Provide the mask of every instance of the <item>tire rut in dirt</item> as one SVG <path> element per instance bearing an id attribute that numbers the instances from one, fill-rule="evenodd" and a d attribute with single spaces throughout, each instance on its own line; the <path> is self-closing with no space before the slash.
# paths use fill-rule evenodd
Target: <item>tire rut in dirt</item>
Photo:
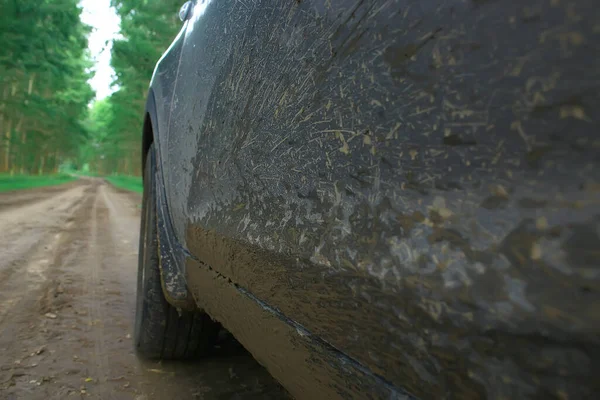
<path id="1" fill-rule="evenodd" d="M 105 344 L 106 336 L 103 328 L 108 317 L 104 304 L 106 300 L 102 292 L 105 286 L 100 271 L 105 268 L 103 253 L 114 254 L 114 249 L 108 229 L 109 211 L 98 194 L 99 185 L 95 184 L 89 189 L 93 194 L 94 200 L 90 220 L 89 239 L 90 249 L 87 259 L 87 265 L 89 269 L 87 284 L 91 297 L 87 303 L 87 307 L 95 350 L 93 356 L 95 367 L 94 375 L 99 382 L 106 382 L 110 374 L 108 355 Z M 114 394 L 102 387 L 101 391 L 106 399 L 112 399 Z"/>
<path id="2" fill-rule="evenodd" d="M 43 201 L 49 197 L 62 193 L 74 187 L 76 187 L 87 183 L 83 181 L 76 181 L 60 185 L 21 190 L 5 192 L 0 193 L 0 212 L 8 210 L 12 208 L 21 208 L 21 207 Z"/>
<path id="3" fill-rule="evenodd" d="M 38 208 L 29 203 L 24 204 L 21 208 L 26 208 L 27 213 L 16 212 L 11 214 L 8 222 L 4 222 L 0 236 L 0 253 L 2 257 L 0 261 L 0 284 L 7 282 L 16 271 L 20 271 L 23 265 L 27 263 L 32 254 L 36 254 L 43 248 L 47 247 L 53 236 L 63 231 L 65 226 L 73 220 L 73 215 L 79 208 L 85 196 L 79 195 L 73 199 L 69 191 L 57 191 L 57 195 L 32 203 L 45 203 Z"/>
<path id="4" fill-rule="evenodd" d="M 220 341 L 214 350 L 216 354 L 197 362 L 150 361 L 137 357 L 132 343 L 135 300 L 137 241 L 139 229 L 139 197 L 117 191 L 99 181 L 89 180 L 62 204 L 70 211 L 61 214 L 61 206 L 47 212 L 59 230 L 50 229 L 45 233 L 52 239 L 50 247 L 24 256 L 19 273 L 14 273 L 7 282 L 0 282 L 0 304 L 4 295 L 13 296 L 6 318 L 0 325 L 0 399 L 57 400 L 68 398 L 141 400 L 178 398 L 215 400 L 226 398 L 253 399 L 288 399 L 285 392 L 251 356 L 233 340 Z M 187 348 L 183 345 L 187 340 L 179 340 L 166 350 L 191 354 L 204 351 L 198 340 L 206 320 L 195 315 L 192 323 L 170 324 L 183 332 L 182 338 L 189 338 Z M 23 221 L 36 228 L 36 216 Z M 35 286 L 29 286 L 27 270 L 31 273 Z M 38 267 L 44 268 L 42 276 L 38 277 Z M 175 314 L 169 314 L 170 321 L 175 321 Z"/>
<path id="5" fill-rule="evenodd" d="M 10 312 L 0 319 L 0 394 L 0 398 L 42 398 L 49 397 L 42 390 L 31 391 L 31 382 L 37 382 L 43 368 L 41 359 L 47 356 L 46 344 L 62 335 L 48 326 L 54 321 L 44 314 L 54 317 L 64 307 L 68 307 L 71 295 L 64 289 L 64 282 L 70 279 L 63 271 L 63 266 L 73 261 L 82 250 L 83 243 L 80 239 L 83 225 L 74 222 L 85 217 L 88 213 L 84 206 L 93 199 L 82 191 L 77 198 L 71 199 L 63 205 L 70 211 L 62 217 L 52 221 L 55 225 L 45 231 L 45 239 L 27 252 L 19 262 L 18 274 L 13 274 L 5 281 L 0 282 L 1 288 L 0 300 L 7 297 L 12 300 Z M 44 377 L 40 381 L 52 378 Z M 10 393 L 19 394 L 14 397 Z"/>

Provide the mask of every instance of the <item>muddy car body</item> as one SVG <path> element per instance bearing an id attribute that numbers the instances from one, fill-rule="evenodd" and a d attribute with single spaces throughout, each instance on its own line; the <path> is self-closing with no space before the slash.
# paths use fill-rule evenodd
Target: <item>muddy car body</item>
<path id="1" fill-rule="evenodd" d="M 599 156 L 599 8 L 591 1 L 426 1 L 217 1 L 191 2 L 182 30 L 156 67 L 148 98 L 143 145 L 150 208 L 156 204 L 162 294 L 171 306 L 220 321 L 296 398 L 588 398 L 600 389 L 593 377 L 599 370 Z M 161 327 L 178 319 L 168 315 Z M 143 326 L 135 336 L 139 347 Z M 172 356 L 164 347 L 158 356 Z"/>

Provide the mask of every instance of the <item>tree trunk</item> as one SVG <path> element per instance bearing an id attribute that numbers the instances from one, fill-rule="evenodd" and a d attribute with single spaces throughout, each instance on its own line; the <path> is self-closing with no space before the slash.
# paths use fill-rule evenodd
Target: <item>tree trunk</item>
<path id="1" fill-rule="evenodd" d="M 36 75 L 34 72 L 30 77 L 28 85 L 28 89 L 27 94 L 30 96 L 32 94 L 34 81 L 35 81 Z"/>
<path id="2" fill-rule="evenodd" d="M 10 168 L 11 143 L 11 139 L 12 121 L 11 119 L 8 119 L 7 128 L 6 127 L 5 138 L 6 147 L 5 152 L 5 156 L 3 170 L 4 172 L 8 172 Z"/>
<path id="3" fill-rule="evenodd" d="M 16 146 L 16 151 L 17 157 L 13 161 L 12 169 L 17 170 L 21 173 L 24 173 L 25 159 L 26 155 L 24 149 L 25 144 L 23 140 L 23 135 L 21 135 L 21 140 L 19 143 L 15 142 Z M 21 131 L 24 119 L 23 115 L 21 115 L 16 125 L 12 136 L 14 141 L 19 141 L 19 135 L 18 135 Z"/>
<path id="4" fill-rule="evenodd" d="M 3 145 L 7 145 L 4 142 L 4 136 L 1 134 L 4 132 L 5 108 L 5 102 L 8 96 L 8 91 L 10 87 L 6 86 L 3 91 L 2 98 L 0 101 L 0 141 L 1 139 L 0 146 L 0 173 L 5 163 L 5 158 L 6 156 L 3 150 L 2 152 Z"/>
<path id="5" fill-rule="evenodd" d="M 57 150 L 54 155 L 54 163 L 53 167 L 51 171 L 51 173 L 55 173 L 54 174 L 58 172 L 59 162 L 59 154 Z"/>

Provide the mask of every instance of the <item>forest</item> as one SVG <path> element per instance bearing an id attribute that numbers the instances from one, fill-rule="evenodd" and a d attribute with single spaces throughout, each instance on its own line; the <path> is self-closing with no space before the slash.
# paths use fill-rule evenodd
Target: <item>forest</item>
<path id="1" fill-rule="evenodd" d="M 111 65 L 114 71 L 113 94 L 98 101 L 88 81 L 94 74 L 93 63 L 88 50 L 88 35 L 92 29 L 80 20 L 82 10 L 77 0 L 0 0 L 0 174 L 21 175 L 52 175 L 64 170 L 77 171 L 102 176 L 114 174 L 140 176 L 140 142 L 144 107 L 148 86 L 155 64 L 181 27 L 177 14 L 182 0 L 110 0 L 121 20 L 120 35 L 112 43 Z"/>

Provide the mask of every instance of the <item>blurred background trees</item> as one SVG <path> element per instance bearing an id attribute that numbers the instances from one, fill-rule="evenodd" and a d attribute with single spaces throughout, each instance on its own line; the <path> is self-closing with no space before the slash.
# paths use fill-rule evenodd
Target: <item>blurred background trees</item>
<path id="1" fill-rule="evenodd" d="M 89 103 L 95 95 L 88 83 L 91 64 L 87 55 L 87 34 L 89 28 L 82 24 L 77 0 L 0 0 L 0 172 L 37 174 L 55 172 L 62 161 L 68 158 L 76 158 L 80 147 L 87 139 L 82 122 L 86 118 Z"/>
<path id="2" fill-rule="evenodd" d="M 140 154 L 143 117 L 149 83 L 156 63 L 162 54 L 168 47 L 182 25 L 178 18 L 178 12 L 183 0 L 113 0 L 112 3 L 121 19 L 121 38 L 113 42 L 111 64 L 115 72 L 116 79 L 114 83 L 117 89 L 108 99 L 95 103 L 90 114 L 90 125 L 93 138 L 92 144 L 97 147 L 89 153 L 97 155 L 91 162 L 91 168 L 102 174 L 107 174 L 116 170 L 119 174 L 140 175 Z"/>
<path id="3" fill-rule="evenodd" d="M 115 72 L 114 93 L 107 98 L 93 101 L 95 95 L 88 82 L 92 74 L 93 64 L 87 51 L 87 36 L 91 29 L 80 21 L 79 0 L 0 0 L 0 173 L 25 174 L 45 174 L 57 172 L 61 165 L 80 170 L 85 166 L 91 173 L 140 175 L 140 144 L 145 102 L 149 83 L 155 64 L 174 38 L 181 26 L 177 13 L 183 0 L 111 0 L 121 19 L 120 37 L 113 42 L 111 64 Z"/>

